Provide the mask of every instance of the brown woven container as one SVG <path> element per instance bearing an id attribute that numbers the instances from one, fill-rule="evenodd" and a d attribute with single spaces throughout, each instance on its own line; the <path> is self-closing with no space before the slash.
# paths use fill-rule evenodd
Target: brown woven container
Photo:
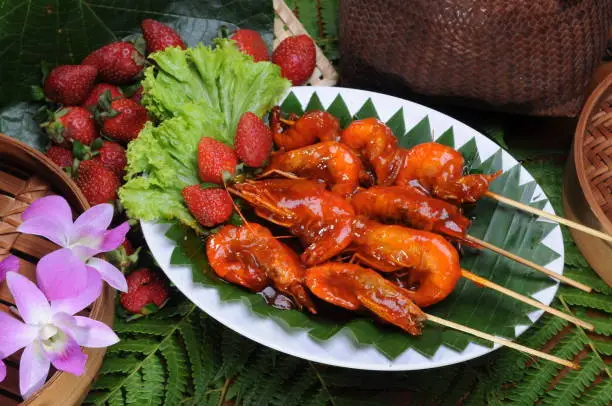
<path id="1" fill-rule="evenodd" d="M 576 131 L 572 154 L 568 160 L 564 182 L 564 207 L 567 217 L 593 228 L 612 234 L 612 74 L 610 74 L 599 85 L 588 99 L 581 114 Z M 570 230 L 575 241 L 589 263 L 608 284 L 612 285 L 612 244 L 578 231 Z"/>
<path id="2" fill-rule="evenodd" d="M 577 115 L 584 100 L 587 85 L 606 48 L 606 41 L 612 18 L 612 0 L 381 0 L 374 2 L 367 0 L 342 0 L 341 5 L 340 37 L 342 85 L 370 88 L 396 94 L 410 91 L 429 96 L 444 96 L 442 101 L 523 114 L 565 116 Z"/>
<path id="3" fill-rule="evenodd" d="M 14 230 L 21 223 L 21 214 L 32 202 L 41 197 L 52 194 L 59 194 L 66 198 L 77 216 L 89 207 L 85 198 L 74 183 L 59 169 L 41 153 L 0 133 L 0 261 L 10 254 L 18 255 L 21 264 L 20 272 L 31 279 L 35 280 L 35 265 L 38 259 L 58 247 L 44 238 L 19 233 Z M 69 406 L 79 404 L 87 394 L 90 385 L 101 365 L 106 349 L 84 349 L 88 357 L 85 374 L 80 377 L 57 371 L 51 371 L 49 379 L 45 386 L 22 404 L 34 406 Z M 21 352 L 7 358 L 7 377 L 0 385 L 0 406 L 18 405 L 20 401 L 18 382 L 18 368 Z M 114 291 L 106 284 L 102 296 L 81 314 L 103 322 L 112 326 L 114 314 Z M 0 286 L 0 311 L 6 311 L 15 303 L 4 282 Z"/>

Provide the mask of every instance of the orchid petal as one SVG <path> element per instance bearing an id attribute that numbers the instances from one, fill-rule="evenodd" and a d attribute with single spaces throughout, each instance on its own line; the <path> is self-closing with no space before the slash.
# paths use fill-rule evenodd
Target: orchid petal
<path id="1" fill-rule="evenodd" d="M 99 230 L 106 230 L 111 223 L 113 216 L 113 206 L 108 203 L 103 203 L 90 208 L 80 215 L 74 222 L 74 229 L 77 230 L 85 226 L 90 226 Z"/>
<path id="2" fill-rule="evenodd" d="M 110 327 L 103 323 L 86 317 L 78 316 L 71 316 L 64 313 L 59 313 L 54 316 L 54 323 L 72 336 L 76 340 L 78 344 L 84 347 L 97 348 L 107 347 L 119 342 L 119 338 Z"/>
<path id="3" fill-rule="evenodd" d="M 104 238 L 104 232 L 100 232 L 99 236 L 80 240 L 84 244 L 80 245 L 71 246 L 72 251 L 81 261 L 86 262 L 90 258 L 102 252 L 101 246 L 102 246 Z M 85 244 L 91 244 L 89 245 L 84 245 Z"/>
<path id="4" fill-rule="evenodd" d="M 61 330 L 57 333 L 54 337 L 53 341 L 48 343 L 43 342 L 42 348 L 45 354 L 53 366 L 59 370 L 71 373 L 80 377 L 85 371 L 85 367 L 88 356 L 82 350 L 77 342 L 72 336 Z"/>
<path id="5" fill-rule="evenodd" d="M 5 358 L 11 355 L 20 349 L 28 345 L 37 338 L 38 328 L 33 326 L 28 325 L 22 322 L 5 312 L 0 312 L 0 358 Z"/>
<path id="6" fill-rule="evenodd" d="M 80 294 L 74 297 L 58 300 L 51 300 L 51 310 L 53 314 L 64 312 L 70 315 L 77 313 L 84 309 L 96 300 L 100 295 L 102 291 L 102 281 L 98 271 L 90 267 L 87 267 L 85 272 L 87 276 L 86 287 Z"/>
<path id="7" fill-rule="evenodd" d="M 40 259 L 36 268 L 37 280 L 39 287 L 49 300 L 56 300 L 68 298 L 76 296 L 86 289 L 87 275 L 84 263 L 68 248 L 64 248 L 53 252 Z"/>
<path id="8" fill-rule="evenodd" d="M 36 340 L 25 348 L 21 358 L 19 370 L 20 390 L 21 394 L 24 399 L 28 398 L 43 386 L 47 377 L 50 367 L 50 362 L 45 355 L 40 341 Z"/>
<path id="9" fill-rule="evenodd" d="M 101 247 L 102 252 L 106 252 L 114 250 L 120 246 L 124 241 L 127 234 L 130 228 L 127 221 L 112 229 L 107 231 L 104 235 L 104 240 Z"/>
<path id="10" fill-rule="evenodd" d="M 63 247 L 67 246 L 73 224 L 72 223 L 72 213 L 70 207 L 64 198 L 59 196 L 49 196 L 38 199 L 34 202 L 23 212 L 21 217 L 23 222 L 18 226 L 17 231 L 28 234 L 32 234 L 42 236 Z"/>
<path id="11" fill-rule="evenodd" d="M 88 261 L 87 265 L 97 270 L 100 274 L 102 279 L 106 281 L 109 285 L 118 290 L 122 292 L 127 292 L 128 288 L 126 279 L 123 273 L 113 265 L 106 261 L 99 258 L 94 257 Z"/>
<path id="12" fill-rule="evenodd" d="M 27 324 L 34 325 L 47 323 L 51 317 L 51 311 L 49 303 L 42 291 L 32 282 L 24 276 L 14 272 L 7 273 L 7 284 L 15 300 L 16 305 L 20 315 Z"/>
<path id="13" fill-rule="evenodd" d="M 6 374 L 7 370 L 6 369 L 6 365 L 3 360 L 0 360 L 0 382 L 4 380 L 6 378 Z"/>
<path id="14" fill-rule="evenodd" d="M 20 265 L 19 260 L 15 255 L 10 255 L 0 262 L 0 282 L 4 281 L 8 272 L 18 272 Z"/>

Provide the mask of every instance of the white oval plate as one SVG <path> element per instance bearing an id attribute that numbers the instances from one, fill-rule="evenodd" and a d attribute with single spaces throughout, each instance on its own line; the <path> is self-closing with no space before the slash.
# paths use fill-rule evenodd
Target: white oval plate
<path id="1" fill-rule="evenodd" d="M 471 342 L 461 353 L 442 345 L 430 359 L 409 348 L 394 360 L 390 360 L 373 346 L 358 345 L 344 330 L 325 341 L 314 340 L 304 331 L 289 331 L 272 318 L 264 318 L 253 313 L 247 305 L 241 302 L 222 302 L 216 289 L 193 283 L 191 267 L 170 265 L 170 259 L 175 243 L 164 236 L 170 225 L 144 222 L 142 227 L 145 238 L 157 262 L 177 288 L 206 313 L 234 331 L 263 345 L 288 354 L 316 362 L 337 366 L 368 370 L 393 371 L 428 369 L 462 362 L 487 354 L 500 346 L 489 348 Z M 483 161 L 499 149 L 496 144 L 480 133 L 453 118 L 421 105 L 398 98 L 373 92 L 337 87 L 295 87 L 291 89 L 304 108 L 315 90 L 324 107 L 328 107 L 337 95 L 341 94 L 351 114 L 355 114 L 369 97 L 372 101 L 381 119 L 385 121 L 402 106 L 407 129 L 411 128 L 428 114 L 432 131 L 436 138 L 452 125 L 457 147 L 475 137 L 479 154 Z M 564 250 L 560 228 L 556 226 L 542 242 L 559 254 L 559 258 L 545 266 L 559 274 L 563 272 Z M 531 296 L 546 304 L 550 304 L 558 288 L 556 284 Z M 504 151 L 503 156 L 503 169 L 506 170 L 517 164 L 516 160 Z M 534 179 L 522 167 L 521 172 L 521 185 Z M 544 313 L 538 310 L 528 315 L 533 323 Z M 530 326 L 518 325 L 514 327 L 518 336 Z M 544 199 L 544 194 L 538 185 L 533 195 Z M 548 202 L 544 210 L 555 213 Z"/>

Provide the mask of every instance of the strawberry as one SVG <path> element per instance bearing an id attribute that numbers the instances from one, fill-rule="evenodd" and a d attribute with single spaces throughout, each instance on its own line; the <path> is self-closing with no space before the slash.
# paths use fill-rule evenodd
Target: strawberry
<path id="1" fill-rule="evenodd" d="M 146 108 L 132 100 L 123 98 L 112 101 L 106 109 L 98 110 L 96 114 L 101 123 L 101 130 L 103 134 L 118 141 L 126 143 L 136 138 L 148 119 L 148 114 Z"/>
<path id="2" fill-rule="evenodd" d="M 78 167 L 74 181 L 79 187 L 89 203 L 93 206 L 98 204 L 112 202 L 117 198 L 117 191 L 120 186 L 120 180 L 116 174 L 103 166 L 100 162 L 93 160 L 86 160 L 81 162 Z"/>
<path id="3" fill-rule="evenodd" d="M 141 22 L 141 27 L 147 47 L 147 53 L 150 54 L 158 51 L 162 51 L 168 47 L 178 47 L 182 49 L 186 49 L 186 46 L 178 33 L 170 27 L 162 23 L 152 19 L 146 19 Z"/>
<path id="4" fill-rule="evenodd" d="M 58 146 L 53 145 L 46 151 L 45 155 L 52 161 L 61 168 L 71 167 L 73 163 L 73 156 L 72 152 L 68 149 Z"/>
<path id="5" fill-rule="evenodd" d="M 78 141 L 85 145 L 90 145 L 98 135 L 92 115 L 89 111 L 81 107 L 75 106 L 71 107 L 65 107 L 52 114 L 52 120 L 41 125 L 46 131 L 52 141 L 65 147 L 70 147 L 73 141 Z"/>
<path id="6" fill-rule="evenodd" d="M 290 80 L 295 85 L 301 85 L 307 81 L 313 73 L 316 63 L 316 49 L 313 41 L 308 35 L 300 35 L 285 38 L 273 52 L 272 62 L 280 66 L 282 76 Z"/>
<path id="7" fill-rule="evenodd" d="M 263 40 L 261 36 L 257 31 L 246 29 L 239 29 L 229 38 L 234 40 L 239 49 L 244 53 L 253 57 L 255 62 L 270 61 L 269 52 L 266 44 Z"/>
<path id="8" fill-rule="evenodd" d="M 106 168 L 114 172 L 121 179 L 124 173 L 124 170 L 127 164 L 127 159 L 125 149 L 120 145 L 114 142 L 104 141 L 101 147 L 98 151 L 98 155 L 93 159 L 98 161 Z"/>
<path id="9" fill-rule="evenodd" d="M 199 185 L 194 185 L 183 188 L 182 193 L 184 199 L 187 207 L 192 214 L 200 224 L 206 227 L 212 227 L 228 220 L 232 213 L 233 207 L 232 200 L 229 194 L 226 190 L 219 188 L 203 188 Z"/>
<path id="10" fill-rule="evenodd" d="M 44 93 L 47 98 L 60 104 L 67 105 L 77 105 L 83 102 L 90 92 L 94 84 L 98 71 L 96 67 L 84 65 L 60 65 L 51 71 L 44 82 Z"/>
<path id="11" fill-rule="evenodd" d="M 82 104 L 82 107 L 87 109 L 93 111 L 98 104 L 102 95 L 108 91 L 111 99 L 123 98 L 123 95 L 120 88 L 116 86 L 104 83 L 100 83 L 95 85 L 85 100 Z"/>
<path id="12" fill-rule="evenodd" d="M 153 312 L 148 305 L 155 305 L 156 309 L 162 307 L 167 300 L 169 295 L 169 289 L 167 284 L 163 278 L 157 273 L 148 268 L 141 268 L 130 273 L 126 278 L 128 286 L 128 292 L 120 294 L 120 301 L 123 307 L 128 311 L 135 314 L 149 314 Z"/>
<path id="13" fill-rule="evenodd" d="M 245 112 L 239 120 L 236 131 L 235 142 L 236 153 L 241 160 L 247 165 L 253 167 L 259 167 L 264 165 L 271 152 L 273 143 L 271 131 L 261 119 L 251 112 Z"/>
<path id="14" fill-rule="evenodd" d="M 202 137 L 198 145 L 198 166 L 200 179 L 204 182 L 209 182 L 219 184 L 223 184 L 223 172 L 229 172 L 232 176 L 235 172 L 235 168 L 238 162 L 238 159 L 234 150 L 225 144 L 208 137 Z"/>
<path id="15" fill-rule="evenodd" d="M 144 57 L 136 48 L 132 43 L 120 41 L 108 44 L 89 54 L 82 62 L 83 65 L 88 65 L 95 66 L 98 70 L 99 76 L 102 81 L 114 84 L 126 84 L 135 80 L 142 71 L 144 66 Z"/>

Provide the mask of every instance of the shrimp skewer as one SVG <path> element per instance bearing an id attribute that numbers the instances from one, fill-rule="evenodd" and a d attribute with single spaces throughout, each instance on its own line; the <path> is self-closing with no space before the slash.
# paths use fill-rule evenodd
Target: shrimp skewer
<path id="1" fill-rule="evenodd" d="M 375 268 L 377 264 L 383 264 L 382 271 L 388 272 L 406 268 L 410 268 L 410 282 L 418 282 L 418 288 L 409 291 L 410 298 L 419 306 L 426 307 L 436 303 L 447 297 L 454 289 L 461 276 L 485 287 L 490 288 L 524 303 L 528 304 L 593 331 L 594 326 L 575 317 L 543 304 L 533 299 L 496 284 L 486 279 L 461 268 L 458 254 L 454 247 L 441 236 L 436 234 L 395 225 L 384 225 L 359 216 L 355 221 L 353 246 L 361 261 Z"/>
<path id="2" fill-rule="evenodd" d="M 316 313 L 316 309 L 303 285 L 304 269 L 297 256 L 291 249 L 276 239 L 267 228 L 255 223 L 248 223 L 239 227 L 231 225 L 226 225 L 208 239 L 206 245 L 206 253 L 211 266 L 216 274 L 221 278 L 256 292 L 260 291 L 270 284 L 274 285 L 278 290 L 291 296 L 299 309 L 305 307 L 312 313 Z"/>
<path id="3" fill-rule="evenodd" d="M 352 197 L 351 202 L 357 214 L 385 222 L 403 223 L 419 229 L 436 232 L 451 238 L 457 239 L 472 247 L 485 248 L 534 269 L 562 282 L 587 292 L 591 291 L 590 287 L 565 276 L 556 273 L 540 265 L 511 253 L 487 242 L 467 234 L 471 222 L 461 214 L 457 207 L 445 201 L 422 195 L 413 189 L 400 186 L 375 186 L 365 190 L 360 190 Z"/>
<path id="4" fill-rule="evenodd" d="M 301 239 L 306 248 L 300 259 L 309 266 L 324 262 L 343 251 L 350 243 L 352 239 L 352 225 L 354 218 L 354 212 L 352 206 L 341 196 L 326 190 L 324 185 L 313 181 L 301 179 L 266 179 L 235 184 L 229 191 L 245 200 L 255 207 L 256 214 L 276 224 L 289 228 L 293 234 Z"/>
<path id="5" fill-rule="evenodd" d="M 359 185 L 362 167 L 359 159 L 349 147 L 335 141 L 326 141 L 301 148 L 274 154 L 269 165 L 264 171 L 262 177 L 274 172 L 289 172 L 301 177 L 324 182 L 334 191 L 342 195 L 351 194 Z"/>
<path id="6" fill-rule="evenodd" d="M 321 265 L 307 269 L 305 283 L 312 293 L 321 299 L 340 307 L 350 310 L 358 310 L 363 307 L 369 310 L 382 319 L 414 335 L 420 334 L 425 320 L 470 334 L 575 369 L 580 368 L 575 363 L 521 345 L 509 340 L 501 338 L 423 312 L 411 301 L 409 291 L 397 286 L 384 278 L 374 271 L 354 264 L 326 263 Z"/>

